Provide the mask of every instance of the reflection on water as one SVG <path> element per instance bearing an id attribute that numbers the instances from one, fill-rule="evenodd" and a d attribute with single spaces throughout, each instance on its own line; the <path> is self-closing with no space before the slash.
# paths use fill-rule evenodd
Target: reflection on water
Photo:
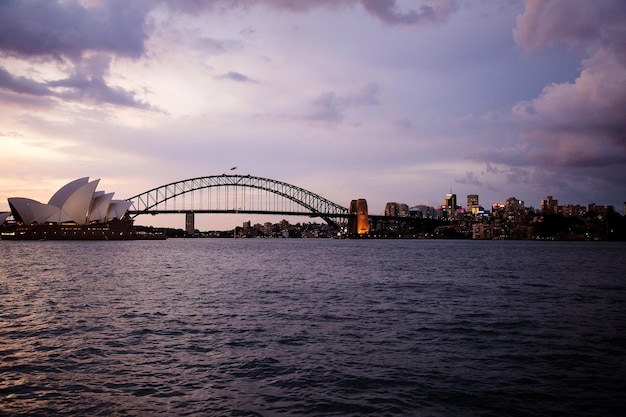
<path id="1" fill-rule="evenodd" d="M 468 416 L 621 415 L 625 406 L 626 266 L 623 243 L 297 240 L 186 240 L 115 242 L 0 242 L 0 414 L 5 415 L 301 415 L 461 415 Z"/>

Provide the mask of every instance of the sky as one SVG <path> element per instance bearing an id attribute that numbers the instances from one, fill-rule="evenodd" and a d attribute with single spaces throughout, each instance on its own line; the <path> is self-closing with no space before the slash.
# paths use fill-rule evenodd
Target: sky
<path id="1" fill-rule="evenodd" d="M 62 185 L 81 177 L 100 178 L 100 189 L 115 193 L 115 199 L 125 199 L 161 185 L 190 178 L 233 172 L 274 179 L 296 185 L 346 207 L 356 198 L 367 198 L 370 213 L 383 214 L 386 202 L 439 206 L 451 190 L 464 206 L 467 194 L 478 194 L 484 208 L 513 196 L 536 208 L 548 194 L 563 204 L 612 204 L 621 215 L 626 196 L 626 3 L 622 0 L 423 0 L 65 0 L 0 0 L 0 211 L 8 211 L 7 197 L 28 197 L 45 203 Z M 247 219 L 225 215 L 196 218 L 197 227 L 229 229 Z M 184 219 L 163 215 L 136 222 L 183 227 Z"/>

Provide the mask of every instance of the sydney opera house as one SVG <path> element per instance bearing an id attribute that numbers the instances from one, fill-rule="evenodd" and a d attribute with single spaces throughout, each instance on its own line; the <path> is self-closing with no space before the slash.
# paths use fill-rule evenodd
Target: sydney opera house
<path id="1" fill-rule="evenodd" d="M 60 188 L 50 199 L 47 204 L 42 203 L 32 199 L 19 197 L 7 198 L 11 213 L 0 213 L 0 239 L 131 239 L 137 237 L 132 221 L 124 216 L 132 203 L 125 200 L 113 200 L 114 193 L 107 193 L 96 190 L 100 180 L 89 181 L 88 176 L 73 181 Z M 12 216 L 14 221 L 6 222 Z"/>

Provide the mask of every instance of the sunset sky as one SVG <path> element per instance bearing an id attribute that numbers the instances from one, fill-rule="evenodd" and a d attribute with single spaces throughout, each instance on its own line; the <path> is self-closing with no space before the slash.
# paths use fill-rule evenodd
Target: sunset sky
<path id="1" fill-rule="evenodd" d="M 560 203 L 613 205 L 621 215 L 626 195 L 626 3 L 622 0 L 476 1 L 432 0 L 100 0 L 1 0 L 0 13 L 0 211 L 8 211 L 7 197 L 27 197 L 46 202 L 59 187 L 78 177 L 101 178 L 99 190 L 114 191 L 120 200 L 173 181 L 225 173 L 237 165 L 236 173 L 271 178 L 302 187 L 346 207 L 354 198 L 366 198 L 372 213 L 381 214 L 387 201 L 438 206 L 451 189 L 464 206 L 467 194 L 478 194 L 485 208 L 514 196 L 537 208 L 542 198 L 552 194 Z M 240 226 L 241 218 L 219 215 L 198 222 L 201 229 Z M 184 227 L 181 218 L 157 216 L 174 227 Z M 149 218 L 137 224 L 158 223 Z"/>

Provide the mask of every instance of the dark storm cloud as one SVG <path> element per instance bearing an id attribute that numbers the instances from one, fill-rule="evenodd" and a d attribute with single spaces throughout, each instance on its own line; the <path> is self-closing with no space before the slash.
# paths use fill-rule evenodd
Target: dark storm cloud
<path id="1" fill-rule="evenodd" d="M 69 57 L 77 59 L 86 51 L 107 51 L 118 55 L 138 58 L 144 51 L 144 43 L 148 36 L 145 30 L 145 20 L 150 5 L 144 0 L 135 1 L 115 0 L 100 2 L 98 6 L 86 7 L 75 1 L 62 2 L 46 0 L 3 0 L 0 4 L 0 50 L 10 54 L 24 57 L 35 56 L 45 56 L 57 58 Z"/>
<path id="2" fill-rule="evenodd" d="M 129 2 L 118 0 L 99 2 L 96 6 L 88 7 L 76 1 L 63 2 L 44 0 L 9 0 L 0 2 L 0 51 L 7 55 L 28 60 L 55 59 L 67 63 L 68 78 L 51 81 L 39 81 L 11 73 L 5 68 L 0 69 L 0 88 L 20 95 L 45 96 L 66 100 L 79 101 L 85 100 L 141 108 L 150 108 L 147 104 L 137 100 L 133 92 L 109 86 L 106 81 L 111 57 L 103 54 L 125 57 L 138 58 L 145 52 L 145 42 L 148 37 L 145 23 L 150 3 L 142 0 Z M 97 54 L 89 58 L 84 58 L 86 52 Z"/>
<path id="3" fill-rule="evenodd" d="M 603 179 L 623 189 L 623 178 L 616 182 L 614 172 L 626 172 L 626 88 L 626 3 L 619 1 L 554 0 L 549 2 L 527 1 L 524 13 L 518 16 L 513 35 L 516 42 L 531 57 L 537 51 L 548 46 L 557 47 L 565 45 L 582 56 L 579 75 L 575 80 L 546 85 L 537 97 L 516 103 L 512 109 L 510 123 L 517 131 L 517 143 L 505 146 L 489 145 L 473 152 L 472 159 L 491 165 L 498 164 L 511 182 L 520 180 L 554 182 L 554 178 L 569 179 L 571 189 L 575 189 L 574 179 L 588 178 L 587 182 Z M 527 175 L 540 172 L 546 175 Z"/>

